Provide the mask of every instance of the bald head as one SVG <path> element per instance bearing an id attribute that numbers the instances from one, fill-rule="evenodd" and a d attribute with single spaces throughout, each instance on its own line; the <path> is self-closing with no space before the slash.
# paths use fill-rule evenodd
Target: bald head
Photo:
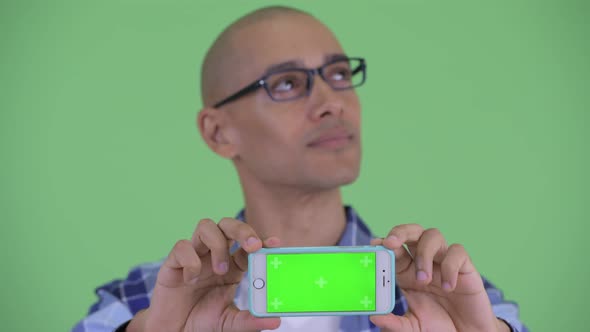
<path id="1" fill-rule="evenodd" d="M 346 55 L 336 37 L 326 26 L 309 14 L 298 10 L 284 7 L 270 7 L 255 11 L 239 19 L 224 30 L 209 49 L 202 66 L 201 88 L 203 107 L 198 113 L 197 122 L 202 138 L 213 151 L 224 158 L 231 159 L 237 170 L 242 184 L 245 188 L 294 186 L 309 189 L 331 189 L 354 180 L 358 175 L 360 160 L 360 102 L 354 89 L 335 89 L 329 82 L 346 79 L 347 75 L 342 73 L 341 67 L 335 66 L 335 71 L 324 71 L 318 76 L 306 76 L 310 83 L 305 87 L 310 89 L 305 97 L 278 103 L 268 92 L 288 94 L 291 87 L 297 84 L 293 79 L 293 70 L 320 68 L 335 63 L 335 59 L 343 60 Z M 264 87 L 243 95 L 223 105 L 223 111 L 213 109 L 213 105 L 227 98 L 266 75 L 276 74 L 266 78 Z M 347 136 L 338 138 L 336 143 L 318 143 L 319 136 L 334 135 L 336 130 L 338 135 Z"/>
<path id="2" fill-rule="evenodd" d="M 201 94 L 203 106 L 211 106 L 231 92 L 239 88 L 238 83 L 235 79 L 237 73 L 243 68 L 249 66 L 251 60 L 245 50 L 257 36 L 252 34 L 241 33 L 255 25 L 275 20 L 296 19 L 311 21 L 327 29 L 309 13 L 293 8 L 278 6 L 273 6 L 256 10 L 240 18 L 227 27 L 217 38 L 208 51 L 202 64 L 201 73 Z M 284 31 L 276 31 L 272 33 L 284 34 Z"/>

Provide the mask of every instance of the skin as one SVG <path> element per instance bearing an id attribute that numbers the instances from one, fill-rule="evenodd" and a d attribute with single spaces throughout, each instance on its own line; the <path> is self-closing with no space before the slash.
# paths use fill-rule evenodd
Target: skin
<path id="1" fill-rule="evenodd" d="M 341 186 L 352 182 L 358 177 L 361 157 L 360 136 L 360 103 L 354 90 L 334 91 L 317 76 L 310 96 L 294 101 L 277 103 L 271 100 L 263 89 L 216 109 L 210 106 L 261 76 L 269 66 L 287 61 L 295 61 L 300 67 L 315 68 L 325 63 L 327 56 L 344 53 L 336 38 L 325 26 L 311 16 L 288 10 L 264 10 L 246 17 L 229 27 L 215 43 L 206 58 L 203 71 L 202 88 L 204 107 L 199 113 L 197 122 L 202 138 L 213 152 L 233 162 L 238 173 L 245 198 L 247 224 L 227 217 L 217 223 L 206 218 L 199 222 L 191 239 L 178 241 L 160 269 L 150 306 L 136 315 L 128 327 L 128 331 L 253 331 L 278 328 L 281 318 L 255 318 L 247 311 L 239 311 L 233 303 L 236 288 L 247 269 L 247 255 L 263 247 L 336 245 L 345 227 L 345 218 L 340 190 Z M 396 280 L 408 300 L 409 312 L 402 317 L 392 315 L 371 316 L 371 320 L 384 331 L 509 331 L 508 326 L 495 318 L 481 279 L 464 248 L 459 245 L 447 246 L 444 236 L 436 229 L 425 230 L 419 225 L 407 224 L 394 227 L 385 239 L 374 239 L 372 244 L 382 244 L 396 252 Z M 352 138 L 343 146 L 336 148 L 312 147 L 310 143 L 336 127 L 349 132 Z M 229 248 L 234 240 L 242 247 L 231 256 Z M 315 231 L 318 224 L 322 225 L 322 232 Z"/>

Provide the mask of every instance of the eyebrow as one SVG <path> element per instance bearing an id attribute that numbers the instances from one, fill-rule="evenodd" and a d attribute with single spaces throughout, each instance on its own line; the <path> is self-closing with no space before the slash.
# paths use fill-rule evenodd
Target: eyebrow
<path id="1" fill-rule="evenodd" d="M 299 59 L 295 60 L 291 60 L 268 66 L 264 72 L 265 75 L 276 71 L 287 69 L 304 68 L 303 62 Z M 324 56 L 324 64 L 332 61 L 340 60 L 349 58 L 345 54 L 339 53 L 329 54 Z"/>
<path id="2" fill-rule="evenodd" d="M 330 54 L 325 56 L 325 63 L 331 62 L 332 61 L 348 59 L 348 57 L 346 54 L 340 53 L 333 53 L 335 54 Z"/>
<path id="3" fill-rule="evenodd" d="M 285 69 L 299 68 L 303 68 L 303 64 L 301 60 L 290 60 L 288 61 L 283 62 L 276 64 L 270 65 L 265 71 L 264 73 L 267 74 L 277 71 Z"/>

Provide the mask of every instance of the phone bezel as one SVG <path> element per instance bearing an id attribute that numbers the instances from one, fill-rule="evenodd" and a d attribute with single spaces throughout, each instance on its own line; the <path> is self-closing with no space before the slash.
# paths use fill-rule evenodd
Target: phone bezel
<path id="1" fill-rule="evenodd" d="M 364 315 L 383 314 L 392 312 L 395 302 L 395 257 L 393 251 L 381 246 L 361 246 L 339 247 L 333 247 L 264 248 L 256 252 L 249 255 L 248 274 L 248 285 L 249 307 L 250 311 L 254 316 L 261 317 L 313 316 L 336 315 Z M 268 313 L 266 305 L 266 254 L 275 254 L 313 253 L 336 253 L 340 252 L 376 252 L 376 311 L 354 311 L 336 312 L 332 311 L 324 312 L 297 312 L 275 313 Z M 264 280 L 264 287 L 260 289 L 253 288 L 253 281 L 260 278 Z"/>

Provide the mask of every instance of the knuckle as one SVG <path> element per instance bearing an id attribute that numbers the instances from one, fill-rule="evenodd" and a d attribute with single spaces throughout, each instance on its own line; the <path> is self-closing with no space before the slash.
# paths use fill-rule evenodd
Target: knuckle
<path id="1" fill-rule="evenodd" d="M 419 225 L 421 224 L 415 223 L 408 223 L 410 224 L 405 224 L 409 227 L 416 228 L 414 229 L 424 230 L 423 226 Z"/>
<path id="2" fill-rule="evenodd" d="M 224 233 L 227 237 L 236 240 L 244 240 L 253 234 L 255 234 L 252 227 L 249 225 L 232 218 L 223 218 L 219 223 L 220 228 Z"/>
<path id="3" fill-rule="evenodd" d="M 424 232 L 424 228 L 420 225 L 415 223 L 407 223 L 409 224 L 404 224 L 398 225 L 392 228 L 390 234 L 394 233 L 399 234 L 407 234 L 422 233 Z"/>
<path id="4" fill-rule="evenodd" d="M 463 253 L 466 253 L 466 250 L 463 245 L 455 243 L 450 246 L 449 245 L 449 250 L 455 251 Z"/>
<path id="5" fill-rule="evenodd" d="M 432 240 L 432 245 L 438 247 L 436 248 L 440 248 L 442 247 L 446 248 L 447 244 L 446 240 L 444 236 L 440 230 L 436 228 L 430 228 L 426 230 L 425 230 L 423 234 L 423 238 L 425 235 L 427 239 L 428 238 Z"/>
<path id="6" fill-rule="evenodd" d="M 390 233 L 393 232 L 397 231 L 401 229 L 403 225 L 398 225 L 394 226 L 391 230 Z"/>
<path id="7" fill-rule="evenodd" d="M 218 224 L 220 228 L 221 227 L 231 227 L 232 223 L 233 225 L 235 221 L 233 218 L 225 217 L 221 219 Z"/>
<path id="8" fill-rule="evenodd" d="M 212 220 L 208 218 L 204 218 L 199 221 L 197 225 L 197 229 L 202 229 L 203 227 L 207 227 L 215 224 Z"/>
<path id="9" fill-rule="evenodd" d="M 208 231 L 199 232 L 198 236 L 200 240 L 205 246 L 211 250 L 221 250 L 227 246 L 227 242 L 225 238 L 221 232 L 213 229 L 206 230 Z"/>
<path id="10" fill-rule="evenodd" d="M 183 250 L 188 247 L 192 247 L 190 241 L 186 240 L 180 240 L 176 242 L 173 248 L 173 251 L 178 251 Z"/>
<path id="11" fill-rule="evenodd" d="M 397 234 L 401 233 L 405 233 L 409 224 L 400 224 L 395 226 L 391 229 L 390 234 L 394 234 L 393 233 Z"/>
<path id="12" fill-rule="evenodd" d="M 437 228 L 429 228 L 424 231 L 424 234 L 428 234 L 433 236 L 442 237 L 443 237 L 443 235 L 441 231 Z"/>

